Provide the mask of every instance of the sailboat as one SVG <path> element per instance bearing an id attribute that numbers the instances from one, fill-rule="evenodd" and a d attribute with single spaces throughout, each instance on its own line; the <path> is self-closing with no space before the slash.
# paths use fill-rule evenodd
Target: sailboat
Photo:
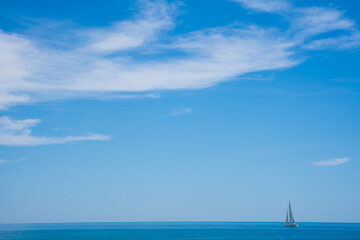
<path id="1" fill-rule="evenodd" d="M 289 205 L 286 217 L 285 223 L 285 227 L 298 227 L 299 225 L 297 223 L 296 224 L 292 213 L 291 206 L 290 202 L 289 200 Z"/>

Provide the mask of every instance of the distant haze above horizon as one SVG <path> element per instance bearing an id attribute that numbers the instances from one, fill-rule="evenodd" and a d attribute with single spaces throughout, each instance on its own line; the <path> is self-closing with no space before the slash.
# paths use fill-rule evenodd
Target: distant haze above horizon
<path id="1" fill-rule="evenodd" d="M 281 0 L 240 0 L 184 1 L 164 0 L 85 1 L 4 0 L 0 4 L 0 223 L 106 222 L 203 221 L 284 221 L 290 200 L 296 222 L 360 222 L 360 161 L 360 10 L 360 2 L 348 0 L 321 1 Z"/>

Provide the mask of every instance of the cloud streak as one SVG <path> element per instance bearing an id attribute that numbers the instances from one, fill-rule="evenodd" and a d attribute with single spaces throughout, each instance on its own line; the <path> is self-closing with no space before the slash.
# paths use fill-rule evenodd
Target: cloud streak
<path id="1" fill-rule="evenodd" d="M 240 3 L 246 8 L 251 9 L 259 11 L 269 12 L 269 13 L 282 11 L 287 10 L 292 6 L 287 2 L 283 0 L 234 0 L 232 1 Z"/>
<path id="2" fill-rule="evenodd" d="M 175 27 L 178 4 L 159 0 L 152 1 L 144 0 L 138 2 L 140 11 L 129 20 L 114 22 L 111 26 L 103 28 L 81 29 L 72 38 L 74 43 L 70 50 L 47 46 L 41 40 L 35 41 L 23 35 L 4 32 L 0 30 L 0 100 L 0 110 L 16 105 L 55 99 L 76 98 L 122 94 L 123 95 L 161 90 L 198 89 L 210 87 L 222 82 L 229 81 L 247 73 L 289 68 L 299 64 L 303 61 L 300 53 L 304 51 L 327 49 L 352 49 L 360 46 L 359 33 L 353 21 L 344 17 L 343 12 L 336 9 L 315 7 L 297 8 L 285 1 L 278 0 L 268 1 L 256 0 L 252 1 L 242 0 L 235 1 L 248 8 L 286 16 L 290 24 L 288 30 L 275 27 L 267 28 L 250 24 L 233 24 L 225 26 L 198 30 L 169 37 L 167 32 Z M 334 37 L 322 38 L 318 35 L 340 29 L 344 34 Z M 68 141 L 63 138 L 55 141 Z"/>
<path id="3" fill-rule="evenodd" d="M 172 16 L 176 14 L 176 4 L 169 4 L 164 1 L 159 1 L 155 2 L 142 0 L 142 7 L 136 18 L 132 20 L 114 23 L 112 26 L 105 29 L 96 29 L 88 34 L 90 38 L 86 46 L 87 50 L 93 51 L 99 53 L 110 53 L 116 51 L 120 51 L 133 49 L 142 46 L 146 43 L 156 40 L 159 35 L 162 31 L 172 29 L 175 25 Z"/>
<path id="4" fill-rule="evenodd" d="M 23 158 L 16 160 L 12 160 L 0 159 L 0 165 L 3 165 L 8 164 L 21 162 L 27 160 L 27 158 Z"/>
<path id="5" fill-rule="evenodd" d="M 330 160 L 320 161 L 313 162 L 313 165 L 316 166 L 321 167 L 334 166 L 343 164 L 349 161 L 351 159 L 346 157 L 344 158 L 338 158 Z"/>
<path id="6" fill-rule="evenodd" d="M 300 32 L 303 38 L 314 36 L 320 34 L 337 30 L 351 31 L 355 31 L 353 21 L 343 16 L 344 12 L 336 9 L 316 7 L 307 7 L 309 8 L 294 9 L 294 14 L 295 16 L 291 22 L 295 30 Z"/>
<path id="7" fill-rule="evenodd" d="M 171 114 L 171 116 L 176 116 L 180 115 L 189 114 L 192 112 L 192 108 L 173 108 Z"/>
<path id="8" fill-rule="evenodd" d="M 108 136 L 97 134 L 90 134 L 82 136 L 76 136 L 54 137 L 42 137 L 30 135 L 32 134 L 31 128 L 35 126 L 40 123 L 39 119 L 14 120 L 6 116 L 0 118 L 0 145 L 7 146 L 31 146 L 44 145 L 64 143 L 93 140 L 107 140 L 111 138 Z"/>

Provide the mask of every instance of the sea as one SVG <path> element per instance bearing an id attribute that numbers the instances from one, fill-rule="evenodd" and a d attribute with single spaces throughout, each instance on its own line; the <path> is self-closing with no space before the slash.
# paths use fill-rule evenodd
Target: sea
<path id="1" fill-rule="evenodd" d="M 33 239 L 68 240 L 72 239 L 89 240 L 173 240 L 247 240 L 255 239 L 258 240 L 262 239 L 303 240 L 324 240 L 328 239 L 335 240 L 351 240 L 360 239 L 360 223 L 299 223 L 299 227 L 294 228 L 284 227 L 284 223 L 278 222 L 173 222 L 158 222 L 154 223 L 58 223 L 36 224 L 0 224 L 0 239 L 11 239 L 26 240 Z"/>

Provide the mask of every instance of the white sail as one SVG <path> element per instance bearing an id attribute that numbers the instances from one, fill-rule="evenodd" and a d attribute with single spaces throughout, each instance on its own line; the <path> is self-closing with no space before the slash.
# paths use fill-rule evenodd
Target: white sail
<path id="1" fill-rule="evenodd" d="M 289 211 L 290 223 L 294 223 L 295 221 L 292 213 L 290 201 L 289 203 Z"/>
<path id="2" fill-rule="evenodd" d="M 288 212 L 287 210 L 286 218 L 285 225 L 288 225 Z"/>

